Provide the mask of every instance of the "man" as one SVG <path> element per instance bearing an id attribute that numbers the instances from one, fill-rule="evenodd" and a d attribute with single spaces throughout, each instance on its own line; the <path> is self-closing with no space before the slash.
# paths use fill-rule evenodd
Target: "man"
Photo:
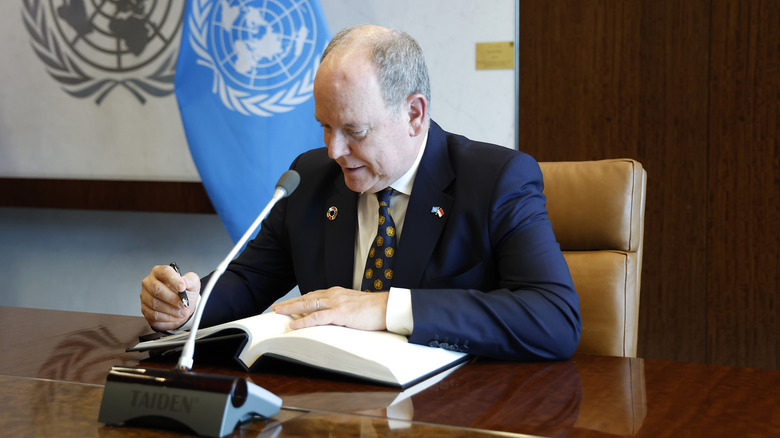
<path id="1" fill-rule="evenodd" d="M 495 358 L 515 360 L 551 360 L 568 358 L 577 347 L 581 328 L 578 298 L 546 213 L 542 177 L 538 164 L 529 156 L 506 148 L 477 142 L 445 132 L 429 118 L 430 87 L 424 59 L 417 43 L 403 32 L 372 26 L 362 26 L 339 32 L 325 50 L 314 82 L 315 116 L 323 127 L 325 146 L 300 155 L 290 167 L 301 173 L 300 187 L 271 211 L 256 239 L 252 241 L 218 281 L 203 314 L 204 327 L 259 313 L 297 284 L 303 295 L 272 306 L 277 313 L 303 315 L 290 324 L 294 329 L 331 323 L 367 330 L 388 330 L 409 336 L 410 342 L 452 349 Z M 200 280 L 193 272 L 180 277 L 170 266 L 156 266 L 142 284 L 142 311 L 152 327 L 159 330 L 179 329 L 193 311 L 180 304 L 177 292 L 187 290 L 190 295 L 200 291 Z M 377 222 L 388 214 L 380 211 L 377 193 L 391 186 L 388 221 L 396 243 L 391 251 L 393 267 L 374 292 L 361 292 L 367 257 L 377 233 Z"/>

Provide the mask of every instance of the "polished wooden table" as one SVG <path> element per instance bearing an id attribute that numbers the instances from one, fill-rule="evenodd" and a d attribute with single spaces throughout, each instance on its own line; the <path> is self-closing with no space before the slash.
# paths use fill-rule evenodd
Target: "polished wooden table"
<path id="1" fill-rule="evenodd" d="M 569 361 L 546 363 L 516 363 L 476 359 L 429 383 L 403 391 L 349 381 L 300 369 L 272 369 L 247 374 L 231 362 L 197 356 L 194 371 L 245 376 L 284 399 L 282 411 L 271 419 L 249 424 L 234 432 L 235 436 L 503 436 L 515 434 L 539 436 L 752 436 L 759 437 L 780 436 L 780 371 L 577 354 Z M 149 330 L 144 320 L 138 317 L 0 307 L 0 430 L 12 436 L 177 436 L 176 432 L 107 426 L 96 421 L 106 376 L 112 365 L 170 368 L 175 362 L 123 351 Z"/>

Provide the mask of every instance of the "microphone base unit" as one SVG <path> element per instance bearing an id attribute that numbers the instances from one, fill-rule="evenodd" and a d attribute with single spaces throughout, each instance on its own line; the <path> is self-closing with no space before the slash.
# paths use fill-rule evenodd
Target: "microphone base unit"
<path id="1" fill-rule="evenodd" d="M 100 409 L 98 421 L 110 425 L 116 425 L 179 429 L 183 428 L 202 436 L 221 437 L 229 434 L 240 424 L 258 417 L 269 418 L 281 410 L 281 398 L 241 377 L 226 376 L 198 373 L 179 369 L 165 370 L 151 368 L 114 366 L 108 374 Z"/>

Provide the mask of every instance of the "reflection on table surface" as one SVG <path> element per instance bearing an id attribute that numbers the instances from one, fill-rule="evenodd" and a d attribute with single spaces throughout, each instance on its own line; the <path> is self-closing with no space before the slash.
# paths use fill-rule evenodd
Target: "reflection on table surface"
<path id="1" fill-rule="evenodd" d="M 115 427 L 102 425 L 96 421 L 103 392 L 101 387 L 96 385 L 0 376 L 0 387 L 4 388 L 0 396 L 0 422 L 3 426 L 4 436 L 76 436 L 81 437 L 98 436 L 103 438 L 120 437 L 150 437 L 189 436 L 188 431 L 179 429 L 156 429 L 136 427 Z M 396 435 L 401 436 L 429 437 L 446 436 L 485 437 L 495 435 L 489 431 L 470 430 L 356 415 L 284 409 L 268 421 L 261 419 L 240 426 L 231 436 L 250 437 L 299 437 L 322 436 L 355 437 Z"/>
<path id="2" fill-rule="evenodd" d="M 284 437 L 317 423 L 319 429 L 335 427 L 339 436 L 372 436 L 370 430 L 416 435 L 427 428 L 422 436 L 436 436 L 435 425 L 447 426 L 465 434 L 487 434 L 491 431 L 546 436 L 650 436 L 667 435 L 712 436 L 738 434 L 745 436 L 780 436 L 780 401 L 774 389 L 780 387 L 780 372 L 776 371 L 576 354 L 570 361 L 543 363 L 517 363 L 476 359 L 404 391 L 351 381 L 335 376 L 287 366 L 246 373 L 230 361 L 197 357 L 195 371 L 245 376 L 281 397 L 285 408 L 274 421 L 282 425 L 283 432 L 272 432 L 271 422 L 261 422 L 243 427 L 252 434 L 281 433 Z M 105 377 L 112 365 L 170 368 L 175 362 L 150 359 L 147 353 L 127 353 L 123 351 L 149 330 L 142 318 L 0 307 L 0 337 L 2 386 L 0 416 L 4 425 L 32 421 L 35 427 L 46 428 L 44 417 L 78 418 L 69 409 L 85 413 L 82 426 L 109 433 L 96 422 Z M 13 418 L 3 407 L 24 408 L 18 397 L 25 397 L 30 410 Z M 71 408 L 55 400 L 78 400 Z"/>

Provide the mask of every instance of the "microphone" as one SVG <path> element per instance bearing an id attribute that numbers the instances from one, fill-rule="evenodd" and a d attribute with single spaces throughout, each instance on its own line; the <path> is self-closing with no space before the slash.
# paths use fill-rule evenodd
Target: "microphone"
<path id="1" fill-rule="evenodd" d="M 297 187 L 300 181 L 300 175 L 295 170 L 289 170 L 282 175 L 277 183 L 273 197 L 229 253 L 224 260 L 220 263 L 212 274 L 204 290 L 201 294 L 201 298 L 196 310 L 193 322 L 193 327 L 184 346 L 178 363 L 177 368 L 183 370 L 190 370 L 193 363 L 194 347 L 197 329 L 198 329 L 205 304 L 217 280 L 224 272 L 229 264 L 248 240 L 273 207 L 278 201 L 292 193 Z"/>
<path id="2" fill-rule="evenodd" d="M 192 372 L 195 339 L 205 305 L 217 280 L 277 202 L 292 193 L 300 183 L 300 176 L 295 170 L 289 170 L 280 177 L 271 200 L 212 274 L 195 311 L 193 325 L 177 365 L 171 370 L 152 369 L 139 367 L 114 366 L 107 375 L 98 421 L 111 425 L 166 427 L 183 427 L 203 436 L 222 437 L 232 432 L 235 427 L 257 415 L 267 418 L 279 412 L 281 408 L 281 398 L 244 378 Z"/>

